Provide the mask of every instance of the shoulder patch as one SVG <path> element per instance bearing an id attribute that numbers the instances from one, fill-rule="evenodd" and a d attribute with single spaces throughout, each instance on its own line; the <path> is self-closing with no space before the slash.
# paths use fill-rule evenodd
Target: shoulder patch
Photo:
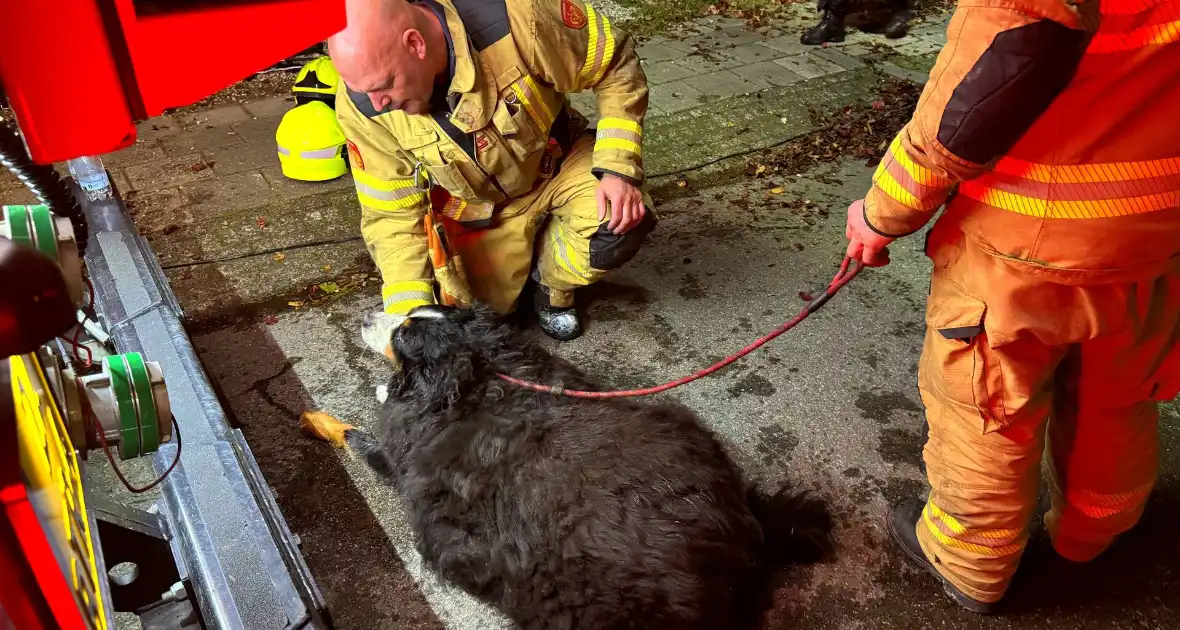
<path id="1" fill-rule="evenodd" d="M 583 28 L 587 25 L 587 18 L 585 12 L 572 0 L 561 0 L 562 8 L 562 18 L 565 25 L 569 28 L 579 30 Z"/>
<path id="2" fill-rule="evenodd" d="M 347 139 L 347 145 L 350 164 L 353 169 L 364 170 L 364 161 L 359 149 L 353 141 Z"/>

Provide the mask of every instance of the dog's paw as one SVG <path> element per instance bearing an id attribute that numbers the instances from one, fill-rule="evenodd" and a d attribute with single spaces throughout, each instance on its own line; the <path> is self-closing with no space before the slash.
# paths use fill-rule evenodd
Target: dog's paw
<path id="1" fill-rule="evenodd" d="M 387 385 L 378 385 L 376 388 L 376 397 L 379 403 L 383 404 L 387 401 L 389 393 Z"/>

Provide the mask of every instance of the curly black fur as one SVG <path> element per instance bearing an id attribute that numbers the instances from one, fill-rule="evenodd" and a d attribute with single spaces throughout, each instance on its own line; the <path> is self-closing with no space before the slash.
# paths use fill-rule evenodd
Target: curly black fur
<path id="1" fill-rule="evenodd" d="M 423 560 L 442 578 L 497 607 L 525 629 L 656 629 L 717 630 L 747 626 L 768 581 L 765 570 L 788 562 L 814 562 L 828 552 L 831 521 L 823 503 L 800 495 L 759 496 L 750 491 L 714 436 L 682 405 L 617 400 L 589 401 L 530 391 L 497 380 L 496 373 L 581 389 L 601 388 L 572 366 L 523 340 L 488 309 L 458 310 L 430 307 L 439 318 L 412 317 L 394 333 L 393 348 L 402 366 L 390 381 L 379 440 L 357 430 L 347 433 L 348 444 L 401 491 Z"/>

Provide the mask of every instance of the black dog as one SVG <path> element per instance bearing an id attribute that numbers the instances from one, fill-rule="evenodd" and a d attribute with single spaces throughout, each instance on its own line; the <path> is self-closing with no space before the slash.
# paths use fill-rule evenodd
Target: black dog
<path id="1" fill-rule="evenodd" d="M 439 576 L 500 609 L 524 629 L 587 629 L 720 630 L 747 626 L 759 615 L 756 593 L 766 593 L 768 570 L 788 563 L 817 561 L 830 550 L 831 519 L 821 501 L 784 493 L 762 499 L 749 490 L 717 441 L 684 406 L 614 400 L 583 400 L 527 390 L 498 380 L 497 373 L 579 389 L 601 388 L 569 364 L 524 341 L 489 310 L 422 307 L 406 318 L 366 317 L 364 337 L 400 366 L 388 384 L 379 438 L 346 425 L 313 418 L 312 433 L 346 444 L 402 493 L 422 558 Z"/>

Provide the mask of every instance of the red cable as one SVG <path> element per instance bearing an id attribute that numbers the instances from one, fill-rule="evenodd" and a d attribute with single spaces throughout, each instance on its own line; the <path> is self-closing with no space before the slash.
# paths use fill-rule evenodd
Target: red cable
<path id="1" fill-rule="evenodd" d="M 821 296 L 811 301 L 806 308 L 793 318 L 738 352 L 707 368 L 685 377 L 658 386 L 641 389 L 609 391 L 601 392 L 566 389 L 558 386 L 547 386 L 501 374 L 496 374 L 500 379 L 528 389 L 571 397 L 599 399 L 646 396 L 670 390 L 707 376 L 729 365 L 790 330 L 820 308 L 854 278 L 865 266 L 859 263 L 853 265 L 852 259 L 845 258 L 839 271 Z"/>

